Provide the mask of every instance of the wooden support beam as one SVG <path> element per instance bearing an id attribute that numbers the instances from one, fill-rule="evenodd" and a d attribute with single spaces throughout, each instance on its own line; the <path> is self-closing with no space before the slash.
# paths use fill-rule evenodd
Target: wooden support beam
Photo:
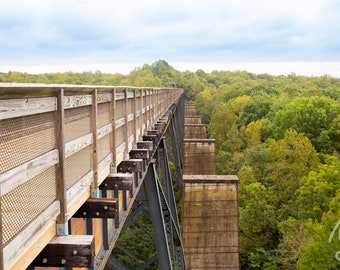
<path id="1" fill-rule="evenodd" d="M 151 141 L 139 141 L 141 142 L 137 142 L 137 149 L 145 149 L 149 151 L 153 151 L 153 142 Z"/>
<path id="2" fill-rule="evenodd" d="M 83 267 L 87 268 L 94 269 L 94 258 L 95 254 L 94 239 L 94 235 L 70 235 L 66 236 L 57 236 L 53 239 L 50 242 L 41 252 L 30 265 L 32 267 Z"/>
<path id="3" fill-rule="evenodd" d="M 161 132 L 159 130 L 153 129 L 154 130 L 149 130 L 147 131 L 147 135 L 156 135 L 158 138 Z"/>
<path id="4" fill-rule="evenodd" d="M 143 141 L 150 141 L 155 142 L 157 139 L 157 135 L 143 135 Z"/>
<path id="5" fill-rule="evenodd" d="M 146 149 L 134 149 L 129 152 L 129 158 L 134 159 L 147 159 L 145 160 L 149 159 L 149 151 Z"/>
<path id="6" fill-rule="evenodd" d="M 79 209 L 73 216 L 73 217 L 84 218 L 114 218 L 117 211 L 117 199 L 109 198 L 89 198 Z"/>
<path id="7" fill-rule="evenodd" d="M 134 176 L 133 174 L 109 174 L 102 183 L 99 188 L 101 190 L 129 190 L 133 188 L 133 184 Z"/>
<path id="8" fill-rule="evenodd" d="M 134 172 L 139 173 L 143 171 L 143 160 L 141 159 L 131 159 L 127 160 L 123 160 L 118 166 L 117 169 L 118 172 L 123 173 L 132 173 Z"/>
<path id="9" fill-rule="evenodd" d="M 158 131 L 163 132 L 165 125 L 164 123 L 156 123 L 155 125 L 154 123 L 154 129 L 156 130 L 160 130 Z"/>

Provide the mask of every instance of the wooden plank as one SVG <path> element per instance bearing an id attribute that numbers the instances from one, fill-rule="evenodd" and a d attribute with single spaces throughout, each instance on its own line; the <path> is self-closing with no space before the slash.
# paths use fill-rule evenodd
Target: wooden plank
<path id="1" fill-rule="evenodd" d="M 134 174 L 125 174 L 122 173 L 118 174 L 109 174 L 100 186 L 100 190 L 131 190 L 133 187 Z"/>
<path id="2" fill-rule="evenodd" d="M 125 124 L 125 122 L 126 122 L 124 117 L 121 118 L 116 120 L 115 123 L 115 129 L 117 129 Z"/>
<path id="3" fill-rule="evenodd" d="M 84 176 L 75 184 L 67 190 L 66 194 L 68 205 L 70 205 L 70 206 L 75 204 L 74 202 L 79 195 L 87 188 L 90 187 L 90 186 L 94 179 L 94 172 L 91 170 Z M 78 205 L 78 209 L 80 206 L 81 205 Z M 68 210 L 68 214 L 70 214 L 69 212 Z"/>
<path id="4" fill-rule="evenodd" d="M 4 249 L 4 269 L 14 269 L 12 270 L 21 269 L 26 269 L 34 258 L 36 257 L 43 248 L 52 238 L 56 232 L 56 228 L 55 221 L 60 212 L 60 205 L 59 201 L 55 201 L 47 208 L 10 242 L 6 246 Z"/>
<path id="5" fill-rule="evenodd" d="M 91 133 L 84 135 L 66 143 L 65 146 L 65 157 L 67 158 L 85 148 L 93 143 L 93 134 Z"/>
<path id="6" fill-rule="evenodd" d="M 160 136 L 161 132 L 158 130 L 154 130 L 156 129 L 152 130 L 148 130 L 147 132 L 147 135 L 154 135 L 158 137 Z"/>
<path id="7" fill-rule="evenodd" d="M 143 135 L 143 141 L 149 141 L 156 142 L 156 141 L 158 137 L 157 135 Z"/>
<path id="8" fill-rule="evenodd" d="M 153 142 L 151 141 L 139 141 L 141 142 L 137 142 L 137 149 L 147 149 L 149 151 L 153 151 Z"/>
<path id="9" fill-rule="evenodd" d="M 58 163 L 59 159 L 58 158 L 58 150 L 55 149 L 29 161 L 18 166 L 1 174 L 0 175 L 0 196 L 2 196 L 20 185 L 28 181 L 41 173 L 52 166 Z"/>
<path id="10" fill-rule="evenodd" d="M 92 95 L 76 95 L 72 96 L 64 96 L 64 109 L 77 108 L 77 107 L 88 106 L 92 104 Z"/>
<path id="11" fill-rule="evenodd" d="M 112 123 L 110 123 L 102 127 L 97 130 L 97 134 L 98 140 L 105 136 L 111 132 L 112 132 Z"/>
<path id="12" fill-rule="evenodd" d="M 30 267 L 85 267 L 93 269 L 94 265 L 95 248 L 94 247 L 94 235 L 68 235 L 66 236 L 58 236 L 52 239 L 49 243 L 36 258 L 32 263 Z"/>
<path id="13" fill-rule="evenodd" d="M 34 98 L 20 99 L 0 100 L 0 120 L 5 119 L 24 116 L 29 115 L 42 113 L 54 111 L 56 110 L 57 103 L 55 97 L 46 97 L 44 98 Z"/>
<path id="14" fill-rule="evenodd" d="M 82 218 L 114 218 L 117 211 L 117 199 L 109 198 L 89 198 L 79 209 L 73 216 L 75 219 L 75 217 Z"/>
<path id="15" fill-rule="evenodd" d="M 143 170 L 143 160 L 141 159 L 130 159 L 128 160 L 123 160 L 118 166 L 117 171 L 121 173 L 127 173 L 138 172 L 142 172 Z"/>
<path id="16" fill-rule="evenodd" d="M 149 151 L 146 149 L 134 149 L 129 152 L 129 158 L 132 159 L 149 159 Z"/>

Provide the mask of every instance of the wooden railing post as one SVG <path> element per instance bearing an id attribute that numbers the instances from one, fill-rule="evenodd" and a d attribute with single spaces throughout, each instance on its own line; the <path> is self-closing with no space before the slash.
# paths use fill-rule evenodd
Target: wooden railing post
<path id="1" fill-rule="evenodd" d="M 60 213 L 57 219 L 57 235 L 68 235 L 67 212 L 67 203 L 66 192 L 65 173 L 66 162 L 65 149 L 65 122 L 64 99 L 64 90 L 60 89 L 58 92 L 57 97 L 56 125 L 56 147 L 59 153 L 59 161 L 57 165 L 57 175 L 56 179 L 57 199 L 60 203 Z"/>
<path id="2" fill-rule="evenodd" d="M 99 196 L 98 181 L 98 148 L 97 144 L 98 140 L 97 131 L 97 116 L 98 110 L 97 93 L 97 89 L 95 89 L 92 93 L 92 103 L 90 116 L 91 118 L 90 122 L 91 124 L 91 130 L 93 138 L 92 147 L 92 152 L 93 162 L 92 167 L 94 174 L 94 181 L 92 182 L 91 189 L 91 197 L 94 198 L 98 198 Z"/>
<path id="3" fill-rule="evenodd" d="M 144 109 L 144 89 L 141 89 L 140 92 L 141 92 L 140 109 L 140 136 L 144 135 L 143 134 L 144 118 L 144 111 L 143 113 Z"/>
<path id="4" fill-rule="evenodd" d="M 127 154 L 128 156 L 128 143 L 129 139 L 128 128 L 128 90 L 129 89 L 125 88 L 124 93 L 124 117 L 125 121 L 124 128 L 125 138 L 125 142 L 124 159 Z"/>
<path id="5" fill-rule="evenodd" d="M 116 91 L 115 87 L 112 91 L 112 97 L 110 105 L 110 117 L 112 125 L 111 139 L 110 140 L 111 152 L 113 156 L 112 163 L 112 164 L 116 169 L 117 164 L 116 163 L 116 131 L 115 133 L 116 127 L 115 129 L 116 121 L 116 115 L 115 111 L 116 107 Z"/>
<path id="6" fill-rule="evenodd" d="M 137 143 L 137 128 L 138 130 L 137 123 L 137 95 L 136 93 L 137 89 L 134 89 L 133 93 L 134 95 L 134 100 L 133 104 L 134 108 L 133 107 L 134 115 L 134 140 L 133 144 Z"/>

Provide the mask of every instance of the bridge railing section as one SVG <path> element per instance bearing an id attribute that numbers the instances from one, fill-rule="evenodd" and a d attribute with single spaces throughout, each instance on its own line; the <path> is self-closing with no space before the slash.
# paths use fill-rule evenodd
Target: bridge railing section
<path id="1" fill-rule="evenodd" d="M 141 136 L 182 93 L 181 89 L 88 86 L 60 85 L 42 85 L 0 84 L 0 230 L 0 269 L 18 269 L 28 264 L 56 234 L 67 234 L 67 222 L 91 194 L 95 197 L 99 186 L 106 177 L 126 156 Z"/>

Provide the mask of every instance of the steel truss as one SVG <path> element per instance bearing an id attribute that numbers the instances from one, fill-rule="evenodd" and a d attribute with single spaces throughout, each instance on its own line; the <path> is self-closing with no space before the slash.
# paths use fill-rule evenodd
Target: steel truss
<path id="1" fill-rule="evenodd" d="M 154 235 L 157 254 L 149 259 L 146 263 L 140 265 L 138 269 L 151 269 L 147 268 L 157 260 L 160 270 L 177 269 L 186 269 L 185 265 L 180 228 L 174 189 L 178 187 L 180 194 L 182 191 L 182 161 L 184 129 L 184 103 L 181 99 L 175 108 L 170 109 L 171 115 L 165 131 L 156 144 L 155 149 L 148 163 L 145 175 L 130 212 L 124 223 L 123 230 L 131 225 L 139 216 L 143 214 L 151 220 Z M 108 262 L 115 269 L 127 269 L 117 258 L 113 253 Z M 171 170 L 170 163 L 176 167 Z M 172 147 L 167 149 L 169 142 Z M 176 175 L 173 177 L 172 172 Z"/>

